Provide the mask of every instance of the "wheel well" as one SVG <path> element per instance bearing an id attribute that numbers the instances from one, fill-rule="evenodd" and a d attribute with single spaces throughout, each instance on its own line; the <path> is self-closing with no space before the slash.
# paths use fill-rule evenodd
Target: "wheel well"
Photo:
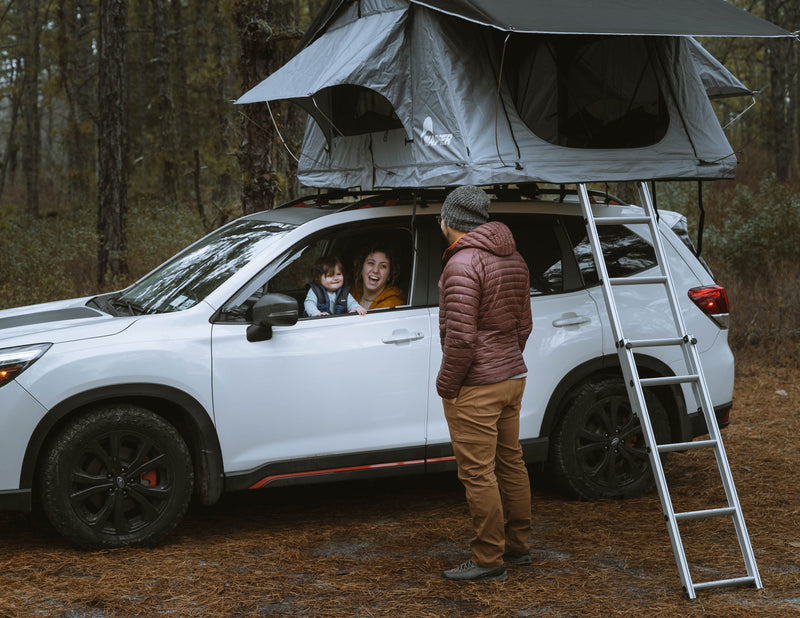
<path id="1" fill-rule="evenodd" d="M 565 376 L 553 392 L 544 414 L 540 435 L 549 436 L 555 428 L 556 424 L 578 390 L 580 386 L 588 382 L 607 377 L 617 377 L 622 379 L 622 371 L 616 355 L 597 358 L 578 366 Z M 690 430 L 683 393 L 678 385 L 656 387 L 649 389 L 658 397 L 668 414 L 672 441 L 681 441 L 689 438 Z M 675 375 L 671 369 L 660 360 L 644 355 L 634 355 L 641 377 L 658 377 Z"/>
<path id="2" fill-rule="evenodd" d="M 151 384 L 129 384 L 97 389 L 74 396 L 53 407 L 37 426 L 27 447 L 21 472 L 20 488 L 35 488 L 40 462 L 49 442 L 68 422 L 90 409 L 107 404 L 127 403 L 145 408 L 166 419 L 178 430 L 191 452 L 195 471 L 196 491 L 202 503 L 211 504 L 217 501 L 224 487 L 224 478 L 221 451 L 215 427 L 204 407 L 195 399 L 187 394 L 171 387 Z"/>

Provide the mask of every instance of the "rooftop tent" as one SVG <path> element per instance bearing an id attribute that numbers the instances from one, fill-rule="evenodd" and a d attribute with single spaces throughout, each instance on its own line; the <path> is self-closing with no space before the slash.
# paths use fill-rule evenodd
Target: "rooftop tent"
<path id="1" fill-rule="evenodd" d="M 310 114 L 300 159 L 299 180 L 310 187 L 406 187 L 531 182 L 582 182 L 669 178 L 721 178 L 733 176 L 736 162 L 707 98 L 750 92 L 688 35 L 784 36 L 789 34 L 720 0 L 687 0 L 671 20 L 654 19 L 665 10 L 658 1 L 561 0 L 557 2 L 477 0 L 423 2 L 400 0 L 331 0 L 307 33 L 294 59 L 246 94 L 237 103 L 289 99 L 303 106 Z M 604 15 L 580 25 L 581 34 L 574 34 L 575 15 L 593 14 L 602 6 Z M 649 16 L 661 29 L 650 28 L 639 15 Z M 650 11 L 632 10 L 632 6 L 650 5 Z M 698 19 L 714 25 L 697 29 Z"/>

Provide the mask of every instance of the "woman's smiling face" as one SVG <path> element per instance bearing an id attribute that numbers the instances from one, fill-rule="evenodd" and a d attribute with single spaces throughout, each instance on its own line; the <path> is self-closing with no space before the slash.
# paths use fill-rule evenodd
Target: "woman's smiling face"
<path id="1" fill-rule="evenodd" d="M 379 251 L 371 252 L 365 259 L 362 269 L 362 278 L 364 290 L 374 295 L 380 293 L 385 287 L 389 277 L 391 266 L 388 256 L 384 253 Z"/>

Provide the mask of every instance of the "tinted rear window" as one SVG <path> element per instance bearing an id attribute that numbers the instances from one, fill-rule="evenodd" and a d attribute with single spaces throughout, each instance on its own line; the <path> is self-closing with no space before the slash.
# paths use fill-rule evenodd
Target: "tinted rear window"
<path id="1" fill-rule="evenodd" d="M 654 249 L 649 243 L 626 227 L 619 225 L 597 227 L 609 277 L 620 278 L 633 275 L 651 268 L 657 265 Z M 570 238 L 578 241 L 574 243 L 574 251 L 586 286 L 596 285 L 599 281 L 595 263 L 584 225 L 581 220 L 576 218 L 568 224 L 570 231 Z"/>
<path id="2" fill-rule="evenodd" d="M 518 251 L 527 263 L 530 273 L 531 295 L 557 294 L 564 291 L 563 257 L 561 245 L 558 240 L 558 223 L 555 217 L 543 215 L 502 215 L 495 218 L 509 226 L 515 239 Z"/>

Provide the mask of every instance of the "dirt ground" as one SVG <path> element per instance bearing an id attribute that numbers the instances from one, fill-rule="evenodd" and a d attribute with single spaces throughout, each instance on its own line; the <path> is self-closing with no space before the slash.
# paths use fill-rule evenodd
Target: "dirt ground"
<path id="1" fill-rule="evenodd" d="M 723 435 L 765 588 L 726 588 L 700 592 L 694 601 L 683 593 L 656 491 L 641 499 L 595 503 L 568 501 L 550 491 L 534 476 L 534 565 L 509 569 L 508 582 L 457 585 L 440 579 L 440 571 L 466 560 L 470 534 L 463 492 L 454 474 L 300 487 L 228 495 L 215 507 L 194 506 L 173 535 L 157 548 L 90 552 L 74 549 L 40 518 L 14 513 L 0 514 L 0 616 L 92 618 L 143 616 L 417 616 L 614 616 L 640 611 L 659 616 L 800 616 L 800 440 L 797 427 L 800 398 L 800 369 L 740 360 L 731 427 Z M 695 582 L 746 575 L 730 520 L 713 519 L 681 525 Z M 719 478 L 708 449 L 670 456 L 666 468 L 677 510 L 712 507 L 719 494 Z"/>

